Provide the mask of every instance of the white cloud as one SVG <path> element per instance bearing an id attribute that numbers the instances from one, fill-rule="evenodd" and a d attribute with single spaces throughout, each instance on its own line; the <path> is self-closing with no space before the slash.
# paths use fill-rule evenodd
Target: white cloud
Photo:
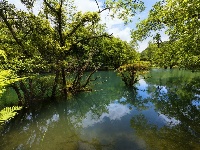
<path id="1" fill-rule="evenodd" d="M 8 2 L 15 5 L 15 6 L 18 10 L 22 10 L 27 11 L 27 10 L 26 6 L 21 3 L 20 0 L 8 0 Z M 33 12 L 34 14 L 38 14 L 40 10 L 40 9 L 42 6 L 42 1 L 36 1 L 34 4 Z"/>
<path id="2" fill-rule="evenodd" d="M 160 118 L 165 122 L 170 125 L 173 126 L 177 125 L 181 123 L 182 122 L 178 120 L 172 117 L 172 118 L 169 117 L 163 114 L 161 114 L 160 112 L 158 113 Z"/>
<path id="3" fill-rule="evenodd" d="M 110 34 L 112 34 L 116 37 L 118 37 L 125 41 L 130 42 L 131 38 L 130 33 L 130 28 L 128 27 L 124 28 L 123 25 L 123 21 L 121 19 L 115 18 L 112 19 L 109 15 L 109 11 L 107 10 L 105 11 L 104 11 L 100 14 L 101 18 L 101 23 L 103 24 L 105 23 L 107 28 L 107 32 Z M 75 0 L 75 4 L 77 7 L 78 11 L 86 12 L 89 11 L 98 11 L 98 7 L 95 1 L 89 0 L 79 1 L 81 0 Z M 102 4 L 102 3 L 98 1 L 98 4 L 101 8 Z"/>
<path id="4" fill-rule="evenodd" d="M 78 10 L 83 12 L 92 11 L 98 11 L 98 7 L 95 1 L 89 0 L 75 0 L 74 2 L 77 7 Z M 102 3 L 98 2 L 99 6 L 101 6 L 101 4 Z"/>
<path id="5" fill-rule="evenodd" d="M 139 47 L 138 50 L 140 52 L 141 52 L 147 48 L 148 47 L 148 43 L 151 39 L 152 38 L 148 38 L 142 41 L 143 42 L 138 42 Z"/>
<path id="6" fill-rule="evenodd" d="M 142 41 L 143 42 L 138 42 L 139 46 L 138 51 L 141 52 L 147 48 L 148 47 L 148 43 L 151 39 L 152 42 L 153 38 L 152 37 L 148 37 L 148 38 Z M 163 30 L 158 33 L 160 33 L 162 42 L 167 41 L 169 40 L 169 36 L 165 34 L 164 30 Z"/>
<path id="7" fill-rule="evenodd" d="M 108 29 L 113 27 L 114 26 L 115 26 L 120 25 L 118 26 L 123 25 L 123 21 L 121 19 L 115 18 L 112 19 L 109 15 L 109 11 L 107 10 L 101 13 L 101 23 L 106 23 L 106 25 Z"/>
<path id="8" fill-rule="evenodd" d="M 132 30 L 128 27 L 126 27 L 122 29 L 118 27 L 119 28 L 116 27 L 111 28 L 107 29 L 108 33 L 110 34 L 114 33 L 112 34 L 116 37 L 118 37 L 123 40 L 129 42 L 131 41 L 130 30 Z"/>
<path id="9" fill-rule="evenodd" d="M 15 5 L 17 9 L 26 10 L 26 7 L 19 1 L 21 0 L 8 0 L 8 2 Z"/>
<path id="10" fill-rule="evenodd" d="M 95 117 L 93 113 L 90 110 L 86 115 L 86 119 L 85 117 L 82 121 L 82 126 L 85 127 L 93 126 L 95 124 L 101 122 L 103 122 L 105 117 L 109 118 L 111 120 L 119 120 L 124 116 L 130 113 L 131 110 L 126 106 L 121 104 L 110 104 L 107 106 L 108 112 L 109 113 L 104 113 L 99 117 Z"/>
<path id="11" fill-rule="evenodd" d="M 169 36 L 164 33 L 164 30 L 161 34 L 161 40 L 164 41 L 168 41 L 169 40 Z"/>

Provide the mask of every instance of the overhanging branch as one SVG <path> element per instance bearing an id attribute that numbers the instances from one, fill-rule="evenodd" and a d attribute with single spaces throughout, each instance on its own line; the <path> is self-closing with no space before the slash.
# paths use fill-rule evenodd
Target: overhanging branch
<path id="1" fill-rule="evenodd" d="M 25 50 L 24 46 L 20 40 L 18 39 L 16 34 L 10 23 L 8 21 L 6 17 L 5 15 L 4 17 L 3 10 L 0 10 L 0 16 L 6 25 L 12 35 L 12 36 L 16 42 L 22 49 L 25 54 L 25 55 L 29 56 L 28 52 Z"/>
<path id="2" fill-rule="evenodd" d="M 80 43 L 86 42 L 92 39 L 104 37 L 111 38 L 113 34 L 113 33 L 109 35 L 108 34 L 104 34 L 90 37 L 76 41 L 76 43 L 75 43 L 71 46 L 69 50 L 66 51 L 65 55 L 69 54 L 73 49 L 75 45 L 76 46 L 79 42 Z"/>

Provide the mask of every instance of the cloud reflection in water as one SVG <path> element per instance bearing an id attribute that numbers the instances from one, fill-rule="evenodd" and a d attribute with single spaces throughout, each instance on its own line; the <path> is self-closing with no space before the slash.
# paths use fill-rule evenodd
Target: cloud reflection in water
<path id="1" fill-rule="evenodd" d="M 94 116 L 94 114 L 90 111 L 86 114 L 86 118 L 83 119 L 82 123 L 83 127 L 87 127 L 92 126 L 97 123 L 102 122 L 103 122 L 106 117 L 110 119 L 111 120 L 119 120 L 124 116 L 130 113 L 131 110 L 125 105 L 124 105 L 117 103 L 112 103 L 107 106 L 108 112 L 109 113 L 103 113 L 100 117 L 96 116 Z"/>

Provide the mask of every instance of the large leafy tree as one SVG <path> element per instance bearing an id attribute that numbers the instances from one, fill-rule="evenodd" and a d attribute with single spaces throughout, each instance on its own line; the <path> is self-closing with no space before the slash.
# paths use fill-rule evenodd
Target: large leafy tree
<path id="1" fill-rule="evenodd" d="M 100 49 L 96 45 L 102 37 L 111 37 L 103 29 L 102 31 L 99 24 L 100 18 L 99 14 L 106 10 L 110 10 L 110 15 L 113 17 L 117 17 L 123 19 L 126 24 L 129 20 L 129 17 L 134 15 L 137 10 L 142 11 L 144 8 L 143 3 L 139 0 L 133 2 L 129 0 L 121 1 L 122 0 L 114 1 L 107 0 L 102 7 L 96 2 L 99 9 L 97 12 L 85 12 L 87 13 L 77 12 L 73 0 L 43 0 L 43 5 L 38 15 L 32 14 L 32 9 L 36 0 L 21 0 L 21 3 L 27 7 L 27 11 L 17 10 L 13 4 L 9 4 L 6 0 L 0 1 L 0 29 L 1 39 L 0 44 L 7 56 L 8 63 L 2 63 L 4 70 L 9 69 L 13 70 L 16 75 L 20 77 L 28 77 L 27 82 L 22 81 L 18 84 L 13 84 L 13 87 L 19 95 L 18 98 L 33 99 L 33 83 L 35 80 L 37 75 L 44 72 L 53 72 L 55 76 L 52 86 L 48 87 L 52 89 L 51 96 L 52 98 L 56 96 L 56 92 L 60 87 L 66 97 L 69 91 L 77 92 L 83 89 L 90 82 L 91 74 L 97 69 L 97 65 L 94 61 L 94 57 Z M 91 66 L 94 70 L 86 79 L 85 81 L 82 81 L 84 72 Z M 68 83 L 66 77 L 69 73 L 74 75 L 73 81 L 67 86 Z M 20 95 L 22 89 L 24 96 Z"/>
<path id="2" fill-rule="evenodd" d="M 113 37 L 109 38 L 103 38 L 99 44 L 99 45 L 101 48 L 98 55 L 99 55 L 99 59 L 97 61 L 101 62 L 103 66 L 105 66 L 112 67 L 116 69 L 122 65 L 129 63 L 130 63 L 139 59 L 139 55 L 136 51 L 130 44 L 125 41 L 122 41 L 121 39 Z"/>
<path id="3" fill-rule="evenodd" d="M 191 66 L 195 66 L 197 67 L 199 63 L 198 59 L 195 58 L 199 56 L 200 52 L 199 51 L 200 42 L 199 44 L 200 28 L 200 1 L 198 0 L 194 1 L 183 0 L 185 1 L 179 0 L 163 0 L 158 2 L 157 2 L 150 11 L 147 19 L 144 20 L 140 22 L 137 26 L 137 30 L 136 30 L 132 32 L 132 36 L 134 37 L 134 40 L 142 40 L 151 35 L 153 31 L 157 31 L 162 29 L 166 29 L 166 33 L 169 37 L 172 47 L 176 47 L 175 51 L 181 51 L 182 54 L 184 51 L 185 57 L 182 58 L 182 65 L 189 67 L 188 63 L 186 66 L 186 61 L 191 60 L 190 63 Z"/>

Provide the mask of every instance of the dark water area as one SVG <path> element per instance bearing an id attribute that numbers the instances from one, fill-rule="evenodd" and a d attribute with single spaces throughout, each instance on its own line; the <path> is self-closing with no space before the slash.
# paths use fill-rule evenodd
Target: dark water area
<path id="1" fill-rule="evenodd" d="M 152 69 L 145 77 L 140 79 L 136 86 L 137 90 L 135 92 L 134 88 L 127 88 L 115 72 L 109 71 L 100 71 L 94 75 L 102 77 L 93 84 L 93 91 L 78 94 L 67 101 L 62 101 L 54 103 L 47 103 L 39 104 L 33 108 L 20 113 L 18 116 L 5 125 L 0 136 L 0 150 L 25 150 L 29 149 L 38 150 L 200 150 L 200 73 L 194 73 L 184 70 L 170 70 Z"/>

